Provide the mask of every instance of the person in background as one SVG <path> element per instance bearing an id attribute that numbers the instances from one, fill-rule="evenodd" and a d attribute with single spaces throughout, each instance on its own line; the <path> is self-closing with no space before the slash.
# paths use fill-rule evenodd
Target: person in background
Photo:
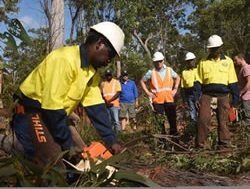
<path id="1" fill-rule="evenodd" d="M 121 130 L 120 125 L 119 119 L 120 103 L 119 98 L 121 91 L 121 87 L 120 82 L 116 79 L 114 79 L 112 75 L 112 72 L 109 68 L 105 73 L 105 81 L 104 81 L 101 83 L 102 93 L 104 99 L 109 113 L 109 117 L 111 121 L 115 132 L 117 133 Z"/>
<path id="2" fill-rule="evenodd" d="M 240 96 L 242 101 L 242 105 L 244 114 L 244 119 L 243 121 L 246 126 L 250 128 L 250 66 L 249 64 L 250 62 L 247 62 L 246 56 L 242 53 L 236 53 L 233 57 L 233 58 L 235 65 L 240 67 L 240 70 L 238 74 L 239 84 L 240 92 Z"/>
<path id="3" fill-rule="evenodd" d="M 230 139 L 231 135 L 227 126 L 228 122 L 228 111 L 230 107 L 229 96 L 230 92 L 232 96 L 232 106 L 237 107 L 239 103 L 239 93 L 238 82 L 234 66 L 232 59 L 224 55 L 222 49 L 223 42 L 220 36 L 216 35 L 211 35 L 208 39 L 207 47 L 209 51 L 209 55 L 205 58 L 200 61 L 198 67 L 198 77 L 199 85 L 201 86 L 202 94 L 199 104 L 198 134 L 198 147 L 203 148 L 209 148 L 207 141 L 210 126 L 211 122 L 211 116 L 210 107 L 212 99 L 216 99 L 217 103 L 218 134 L 218 148 L 221 149 L 229 147 L 230 143 Z"/>
<path id="4" fill-rule="evenodd" d="M 123 70 L 121 74 L 121 78 L 120 80 L 122 91 L 121 89 L 120 99 L 120 103 L 121 109 L 120 113 L 121 127 L 123 131 L 126 129 L 127 120 L 127 116 L 133 123 L 133 128 L 134 132 L 137 128 L 136 125 L 136 112 L 135 110 L 137 106 L 138 108 L 138 93 L 136 85 L 134 81 L 130 79 L 129 78 L 127 70 Z"/>
<path id="5" fill-rule="evenodd" d="M 142 88 L 147 95 L 152 99 L 154 109 L 156 112 L 156 120 L 160 128 L 162 134 L 166 134 L 165 125 L 165 118 L 164 114 L 167 116 L 170 127 L 170 135 L 178 135 L 176 124 L 176 105 L 174 101 L 174 98 L 177 92 L 180 81 L 180 78 L 176 72 L 172 68 L 168 67 L 164 64 L 165 62 L 165 58 L 161 52 L 155 52 L 152 59 L 154 67 L 152 70 L 148 70 L 146 74 L 142 78 L 140 81 Z M 151 91 L 148 90 L 146 82 L 150 81 Z"/>
<path id="6" fill-rule="evenodd" d="M 199 95 L 200 90 L 197 91 L 196 87 L 197 85 L 197 72 L 196 61 L 196 57 L 192 52 L 188 52 L 185 56 L 185 61 L 186 69 L 182 71 L 181 78 L 181 95 L 185 105 L 187 105 L 191 119 L 192 122 L 196 123 L 197 121 L 198 114 L 198 110 L 195 103 L 199 100 L 200 94 Z"/>
<path id="7" fill-rule="evenodd" d="M 108 112 L 100 91 L 100 82 L 101 78 L 97 70 L 101 67 L 107 66 L 116 55 L 120 55 L 120 51 L 123 46 L 125 37 L 124 33 L 119 26 L 111 22 L 101 22 L 91 27 L 85 42 L 78 46 L 62 47 L 51 52 L 27 77 L 20 86 L 18 91 L 15 93 L 14 98 L 18 103 L 12 121 L 12 127 L 17 137 L 18 141 L 22 144 L 26 156 L 34 161 L 43 168 L 53 161 L 57 160 L 62 151 L 70 151 L 75 147 L 69 127 L 68 117 L 79 104 L 83 106 L 97 131 L 105 143 L 108 149 L 115 154 L 121 152 L 122 148 L 118 143 L 115 134 L 112 129 L 110 120 L 108 118 Z M 75 165 L 82 158 L 81 153 L 68 153 L 63 157 Z"/>

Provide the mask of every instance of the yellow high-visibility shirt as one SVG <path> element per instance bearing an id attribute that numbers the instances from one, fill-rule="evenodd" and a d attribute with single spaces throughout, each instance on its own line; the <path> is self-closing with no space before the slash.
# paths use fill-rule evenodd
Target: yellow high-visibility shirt
<path id="1" fill-rule="evenodd" d="M 189 88 L 194 86 L 194 82 L 197 81 L 197 76 L 198 78 L 197 73 L 198 75 L 197 70 L 197 68 L 192 68 L 194 69 L 183 70 L 181 80 L 181 88 Z"/>
<path id="2" fill-rule="evenodd" d="M 197 80 L 202 84 L 222 84 L 226 85 L 237 82 L 238 81 L 237 78 L 234 66 L 232 59 L 226 56 L 225 57 L 224 59 L 219 58 L 218 60 L 211 59 L 207 59 L 201 60 L 198 66 L 198 76 Z"/>
<path id="3" fill-rule="evenodd" d="M 20 90 L 21 90 L 23 94 L 32 99 L 40 102 L 43 109 L 53 110 L 64 109 L 69 116 L 74 109 L 81 102 L 83 106 L 89 106 L 104 103 L 101 93 L 99 85 L 100 81 L 100 76 L 98 72 L 90 65 L 85 66 L 81 66 L 80 50 L 79 46 L 72 46 L 70 47 L 66 47 L 60 48 L 50 53 L 29 75 L 20 86 Z"/>

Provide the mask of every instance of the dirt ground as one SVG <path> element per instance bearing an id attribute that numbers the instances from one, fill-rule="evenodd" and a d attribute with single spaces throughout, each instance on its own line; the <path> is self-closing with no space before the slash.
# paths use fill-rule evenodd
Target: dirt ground
<path id="1" fill-rule="evenodd" d="M 156 167 L 152 168 L 141 168 L 137 170 L 137 173 L 141 174 L 149 178 L 158 184 L 165 187 L 186 186 L 238 186 L 249 185 L 250 187 L 250 172 L 237 175 L 228 176 L 228 177 L 223 176 L 219 176 L 212 174 L 208 174 L 199 172 L 191 171 L 193 170 L 187 171 L 178 170 L 174 169 L 170 169 L 165 167 Z"/>
<path id="2" fill-rule="evenodd" d="M 250 171 L 242 173 L 235 175 L 222 176 L 211 173 L 200 172 L 194 169 L 184 170 L 172 168 L 166 166 L 145 164 L 144 162 L 137 161 L 135 157 L 133 161 L 130 160 L 126 161 L 125 160 L 123 165 L 129 169 L 149 178 L 153 181 L 161 186 L 165 187 L 188 186 L 246 186 L 246 185 L 250 187 Z M 180 108 L 177 112 L 178 120 L 178 124 L 179 130 L 183 130 L 185 127 L 184 123 L 186 122 L 183 116 L 183 112 Z M 143 157 L 144 151 L 149 150 L 145 147 L 139 147 L 139 149 L 133 149 L 134 154 L 141 154 Z M 214 116 L 212 122 L 212 128 L 216 129 L 217 125 L 217 122 Z M 230 130 L 231 132 L 235 132 L 235 127 L 231 125 Z"/>
<path id="3" fill-rule="evenodd" d="M 238 175 L 220 176 L 212 173 L 208 173 L 200 172 L 196 170 L 192 169 L 186 170 L 182 170 L 160 165 L 160 166 L 149 165 L 138 161 L 125 160 L 121 165 L 133 171 L 150 179 L 161 186 L 165 187 L 186 186 L 243 186 L 250 185 L 250 171 L 244 173 L 236 174 Z"/>
<path id="4" fill-rule="evenodd" d="M 164 166 L 155 166 L 143 163 L 136 161 L 134 161 L 130 160 L 124 162 L 124 166 L 133 171 L 150 179 L 161 186 L 165 187 L 186 186 L 243 186 L 250 185 L 250 171 L 243 173 L 235 175 L 223 176 L 219 176 L 214 174 L 208 173 L 198 172 L 195 170 L 182 170 L 171 168 Z M 0 120 L 0 129 L 5 129 L 6 120 L 2 118 Z M 6 154 L 0 150 L 0 156 Z M 137 154 L 141 152 L 140 151 L 136 151 Z M 2 117 L 8 117 L 8 115 Z"/>

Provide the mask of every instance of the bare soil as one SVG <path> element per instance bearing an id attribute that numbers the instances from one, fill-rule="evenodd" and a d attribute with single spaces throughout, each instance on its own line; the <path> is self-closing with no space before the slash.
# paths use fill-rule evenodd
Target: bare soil
<path id="1" fill-rule="evenodd" d="M 250 185 L 250 171 L 242 173 L 236 175 L 222 176 L 210 173 L 198 172 L 195 170 L 181 170 L 160 165 L 152 165 L 137 161 L 136 159 L 133 160 L 129 159 L 129 160 L 122 162 L 121 165 L 142 175 L 145 176 L 161 186 L 167 187 L 184 186 L 243 186 Z M 5 115 L 5 111 L 1 111 L 2 117 L 0 114 L 0 129 L 6 129 L 6 120 L 3 118 L 7 118 L 10 114 L 8 111 Z M 149 149 L 140 148 L 140 150 L 135 150 L 134 155 L 142 154 Z M 186 120 L 180 119 L 178 121 L 180 130 L 183 129 L 183 123 Z M 4 151 L 0 150 L 0 157 L 6 155 Z M 133 131 L 128 132 L 133 134 Z M 179 113 L 179 117 L 181 116 Z"/>
<path id="2" fill-rule="evenodd" d="M 186 171 L 168 168 L 166 167 L 162 167 L 158 166 L 160 167 L 148 168 L 141 168 L 135 171 L 138 173 L 148 177 L 149 178 L 158 184 L 162 186 L 168 187 L 181 186 L 235 186 L 250 185 L 250 172 L 237 175 L 225 176 L 220 176 L 213 174 L 197 172 L 194 170 Z"/>

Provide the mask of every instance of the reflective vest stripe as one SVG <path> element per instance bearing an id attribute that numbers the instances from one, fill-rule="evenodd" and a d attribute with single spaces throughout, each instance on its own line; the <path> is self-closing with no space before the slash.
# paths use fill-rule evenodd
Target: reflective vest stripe
<path id="1" fill-rule="evenodd" d="M 112 96 L 116 93 L 106 93 L 102 96 Z"/>
<path id="2" fill-rule="evenodd" d="M 168 91 L 172 91 L 172 88 L 167 87 L 167 88 L 153 89 L 150 91 L 155 92 L 159 92 Z"/>
<path id="3" fill-rule="evenodd" d="M 155 84 L 155 89 L 150 90 L 153 92 L 155 92 L 170 91 L 172 91 L 172 88 L 170 87 L 159 88 L 159 84 L 156 76 L 156 72 L 155 69 L 153 69 L 152 74 L 152 78 Z M 165 70 L 169 73 L 164 76 L 167 77 L 169 78 L 167 78 L 169 83 L 171 83 L 171 74 L 170 76 L 171 72 L 171 69 L 167 67 L 166 69 L 168 70 Z"/>
<path id="4" fill-rule="evenodd" d="M 168 74 L 169 78 L 168 76 L 169 84 L 171 81 L 171 74 L 170 76 L 171 72 L 170 68 L 167 68 Z M 171 88 L 171 90 L 172 90 L 172 89 Z"/>
<path id="5" fill-rule="evenodd" d="M 152 78 L 155 84 L 156 91 L 157 90 L 159 89 L 159 86 L 156 75 L 156 71 L 154 69 L 152 73 Z"/>
<path id="6" fill-rule="evenodd" d="M 151 90 L 156 96 L 156 97 L 152 99 L 154 103 L 160 103 L 169 102 L 173 102 L 173 97 L 171 92 L 172 90 L 173 84 L 172 73 L 172 69 L 168 67 L 167 67 L 165 71 L 165 75 L 164 79 L 162 79 L 160 73 L 154 69 L 152 70 L 151 81 Z"/>

